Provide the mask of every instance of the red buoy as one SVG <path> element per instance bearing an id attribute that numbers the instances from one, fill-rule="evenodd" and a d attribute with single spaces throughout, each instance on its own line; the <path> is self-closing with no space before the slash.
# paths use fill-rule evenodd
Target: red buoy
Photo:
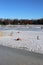
<path id="1" fill-rule="evenodd" d="M 15 39 L 18 40 L 22 40 L 19 38 Z"/>

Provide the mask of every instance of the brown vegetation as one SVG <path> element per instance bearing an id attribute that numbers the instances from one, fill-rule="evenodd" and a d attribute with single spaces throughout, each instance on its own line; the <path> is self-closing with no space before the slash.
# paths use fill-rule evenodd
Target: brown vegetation
<path id="1" fill-rule="evenodd" d="M 30 20 L 20 19 L 22 20 L 14 19 L 15 20 L 7 19 L 0 19 L 0 25 L 9 25 L 7 24 L 16 25 L 20 25 L 18 24 L 23 25 L 32 24 L 37 25 L 35 24 L 39 25 L 37 24 L 43 24 L 43 18 L 41 19 L 34 20 Z"/>

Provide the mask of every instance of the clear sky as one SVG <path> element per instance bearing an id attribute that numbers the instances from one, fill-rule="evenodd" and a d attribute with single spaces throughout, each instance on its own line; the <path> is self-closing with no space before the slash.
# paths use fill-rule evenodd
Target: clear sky
<path id="1" fill-rule="evenodd" d="M 43 0 L 0 0 L 0 18 L 4 18 L 17 19 L 15 18 L 20 19 L 34 19 L 43 18 Z"/>

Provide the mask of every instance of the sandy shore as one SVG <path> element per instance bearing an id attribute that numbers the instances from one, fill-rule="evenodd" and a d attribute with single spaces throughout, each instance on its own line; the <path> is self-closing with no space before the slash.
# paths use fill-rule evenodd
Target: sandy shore
<path id="1" fill-rule="evenodd" d="M 0 65 L 43 65 L 43 55 L 42 54 L 38 54 L 27 51 L 18 49 L 12 48 L 14 49 L 3 46 L 0 46 Z"/>

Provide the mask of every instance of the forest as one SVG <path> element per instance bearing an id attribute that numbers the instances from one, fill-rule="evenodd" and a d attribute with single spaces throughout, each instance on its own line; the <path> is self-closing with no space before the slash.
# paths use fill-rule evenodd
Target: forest
<path id="1" fill-rule="evenodd" d="M 43 25 L 43 17 L 42 19 L 38 19 L 34 20 L 35 19 L 30 20 L 26 19 L 19 19 L 21 20 L 17 19 L 2 19 L 1 17 L 0 21 L 0 25 L 10 25 L 8 24 L 15 25 L 26 25 L 30 24 L 33 25 L 31 24 L 36 25 Z"/>

